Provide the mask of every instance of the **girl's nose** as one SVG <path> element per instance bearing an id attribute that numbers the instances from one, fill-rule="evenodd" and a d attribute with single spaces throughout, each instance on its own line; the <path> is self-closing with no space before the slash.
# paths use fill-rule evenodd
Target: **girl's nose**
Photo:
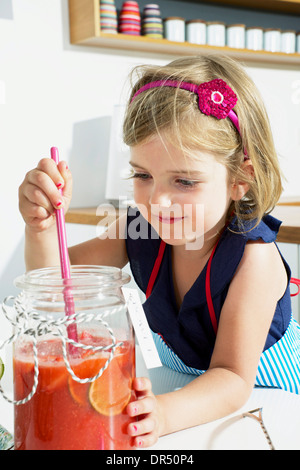
<path id="1" fill-rule="evenodd" d="M 151 205 L 158 205 L 159 207 L 163 207 L 167 208 L 171 207 L 172 203 L 170 195 L 166 192 L 161 190 L 162 189 L 156 188 L 158 189 L 154 189 L 150 197 L 150 201 L 149 201 Z"/>

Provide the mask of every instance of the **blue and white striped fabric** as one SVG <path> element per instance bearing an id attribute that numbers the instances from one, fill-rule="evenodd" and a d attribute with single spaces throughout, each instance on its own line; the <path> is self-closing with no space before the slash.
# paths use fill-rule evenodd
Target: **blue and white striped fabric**
<path id="1" fill-rule="evenodd" d="M 278 342 L 262 353 L 259 363 L 256 377 L 255 386 L 260 387 L 264 387 L 279 388 L 293 393 L 300 394 L 300 325 L 292 318 L 284 335 Z M 186 366 L 182 360 L 174 353 L 164 341 L 160 335 L 152 333 L 160 358 L 163 364 L 176 371 L 197 376 L 201 375 L 206 371 Z"/>

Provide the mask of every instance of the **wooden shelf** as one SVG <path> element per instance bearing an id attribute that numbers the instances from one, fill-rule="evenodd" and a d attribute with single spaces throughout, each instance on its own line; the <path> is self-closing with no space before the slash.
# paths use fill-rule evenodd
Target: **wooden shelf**
<path id="1" fill-rule="evenodd" d="M 283 222 L 280 228 L 277 239 L 278 242 L 300 244 L 300 205 L 296 200 L 294 203 L 288 202 L 277 206 L 271 214 Z M 126 209 L 118 211 L 117 209 L 110 214 L 109 207 L 108 205 L 108 211 L 105 215 L 101 215 L 97 215 L 97 209 L 92 207 L 86 208 L 77 208 L 69 209 L 65 217 L 67 223 L 83 224 L 90 225 L 97 225 L 101 226 L 101 224 L 106 227 L 115 220 L 115 217 L 118 217 L 126 212 Z M 103 214 L 103 206 L 102 209 L 102 214 Z"/>
<path id="2" fill-rule="evenodd" d="M 175 55 L 194 55 L 206 53 L 223 53 L 233 58 L 247 62 L 253 62 L 275 64 L 293 64 L 300 65 L 300 53 L 291 54 L 281 53 L 276 53 L 265 51 L 256 51 L 245 49 L 238 49 L 227 47 L 218 47 L 206 45 L 197 45 L 186 42 L 183 43 L 170 41 L 166 39 L 154 39 L 141 36 L 132 36 L 124 34 L 112 34 L 102 33 L 100 29 L 100 15 L 99 0 L 69 0 L 70 32 L 70 39 L 72 44 L 131 51 L 137 51 L 149 53 Z M 279 6 L 287 9 L 294 6 L 300 14 L 300 1 L 272 0 L 266 3 L 265 9 L 272 8 L 276 10 Z M 243 2 L 238 0 L 233 4 L 239 4 L 239 6 L 248 6 Z M 233 3 L 227 0 L 225 3 Z"/>

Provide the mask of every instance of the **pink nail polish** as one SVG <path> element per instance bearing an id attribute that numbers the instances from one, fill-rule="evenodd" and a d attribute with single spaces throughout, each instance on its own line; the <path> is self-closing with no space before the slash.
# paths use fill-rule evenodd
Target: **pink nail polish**
<path id="1" fill-rule="evenodd" d="M 61 183 L 59 183 L 56 185 L 58 189 L 59 188 L 60 188 L 64 185 Z"/>
<path id="2" fill-rule="evenodd" d="M 60 201 L 58 202 L 57 202 L 56 206 L 58 207 L 62 205 L 62 202 Z"/>
<path id="3" fill-rule="evenodd" d="M 133 425 L 133 428 L 136 433 L 137 431 L 137 426 L 135 425 Z"/>
<path id="4" fill-rule="evenodd" d="M 138 441 L 138 446 L 141 447 L 142 447 L 143 443 L 143 441 L 141 440 Z"/>

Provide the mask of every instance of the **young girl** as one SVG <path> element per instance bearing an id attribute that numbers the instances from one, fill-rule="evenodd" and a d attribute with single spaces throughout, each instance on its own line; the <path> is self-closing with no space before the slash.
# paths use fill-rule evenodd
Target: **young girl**
<path id="1" fill-rule="evenodd" d="M 280 388 L 296 393 L 300 391 L 299 325 L 292 319 L 289 285 L 291 272 L 275 244 L 280 222 L 268 214 L 276 204 L 282 191 L 280 172 L 267 115 L 256 87 L 240 65 L 227 58 L 214 55 L 176 60 L 166 66 L 146 66 L 137 69 L 138 75 L 129 100 L 124 125 L 124 142 L 130 146 L 136 208 L 132 208 L 112 226 L 112 233 L 127 233 L 118 240 L 109 236 L 92 240 L 70 248 L 69 255 L 72 264 L 114 265 L 123 268 L 129 260 L 135 281 L 146 295 L 144 307 L 162 362 L 176 370 L 195 375 L 195 379 L 182 389 L 158 396 L 153 396 L 150 380 L 138 377 L 133 384 L 139 399 L 127 406 L 127 413 L 140 419 L 128 426 L 128 433 L 133 436 L 138 447 L 152 446 L 159 436 L 213 420 L 235 411 L 246 402 L 254 385 Z M 42 159 L 36 168 L 28 173 L 20 188 L 20 209 L 26 223 L 26 263 L 28 270 L 59 264 L 54 209 L 69 206 L 72 188 L 71 172 L 62 160 L 57 167 L 51 159 Z M 63 187 L 63 197 L 58 191 Z"/>

